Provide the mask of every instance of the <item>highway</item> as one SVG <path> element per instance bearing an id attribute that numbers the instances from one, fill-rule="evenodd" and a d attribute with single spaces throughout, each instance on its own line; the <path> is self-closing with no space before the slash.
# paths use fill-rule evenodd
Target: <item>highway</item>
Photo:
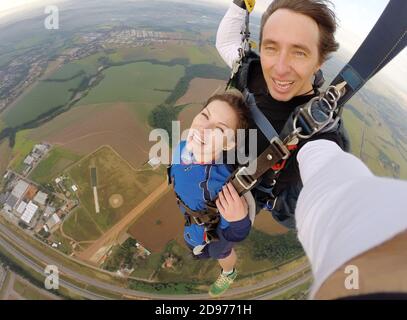
<path id="1" fill-rule="evenodd" d="M 44 273 L 44 267 L 40 266 L 29 257 L 34 257 L 47 265 L 56 265 L 59 269 L 60 275 L 86 285 L 95 287 L 120 296 L 130 299 L 151 299 L 174 300 L 201 300 L 210 299 L 209 294 L 173 295 L 164 295 L 148 293 L 129 289 L 114 285 L 79 273 L 61 264 L 26 242 L 9 230 L 4 225 L 0 224 L 0 245 L 22 263 L 43 275 Z M 221 298 L 229 299 L 233 299 L 233 296 L 247 294 L 255 290 L 267 287 L 291 277 L 297 273 L 303 273 L 310 267 L 306 264 L 304 264 L 288 273 L 271 278 L 253 285 L 239 288 L 232 288 Z M 105 300 L 110 298 L 94 293 L 89 290 L 78 287 L 66 280 L 60 279 L 60 286 L 64 287 L 77 294 L 87 299 L 96 300 Z M 21 253 L 20 250 L 29 253 L 29 256 Z M 14 246 L 19 247 L 18 251 Z"/>

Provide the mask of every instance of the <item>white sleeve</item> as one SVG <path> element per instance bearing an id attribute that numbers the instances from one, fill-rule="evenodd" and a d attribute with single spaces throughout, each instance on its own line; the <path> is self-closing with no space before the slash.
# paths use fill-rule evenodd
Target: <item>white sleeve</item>
<path id="1" fill-rule="evenodd" d="M 314 282 L 311 294 L 311 299 L 327 278 L 348 261 L 369 250 L 389 240 L 407 229 L 407 182 L 402 181 L 376 177 L 370 171 L 359 159 L 341 150 L 335 143 L 325 140 L 319 140 L 308 143 L 302 147 L 297 156 L 300 172 L 304 187 L 299 197 L 296 210 L 296 222 L 298 233 L 298 237 L 308 257 L 312 267 L 314 278 Z"/>
<path id="2" fill-rule="evenodd" d="M 243 27 L 245 23 L 246 11 L 233 3 L 232 3 L 219 25 L 216 38 L 216 47 L 220 55 L 227 65 L 232 68 L 234 61 L 239 58 L 239 54 L 238 50 L 241 46 L 242 38 L 241 32 Z"/>

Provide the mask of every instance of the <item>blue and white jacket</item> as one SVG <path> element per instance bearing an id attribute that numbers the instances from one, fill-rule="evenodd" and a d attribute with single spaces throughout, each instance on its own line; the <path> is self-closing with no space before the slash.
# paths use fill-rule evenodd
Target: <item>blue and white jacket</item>
<path id="1" fill-rule="evenodd" d="M 186 141 L 181 141 L 173 153 L 172 164 L 170 171 L 170 177 L 173 183 L 174 189 L 179 198 L 193 211 L 205 210 L 207 201 L 213 201 L 222 188 L 226 183 L 233 169 L 225 164 L 198 164 L 193 162 L 193 156 L 186 148 Z M 251 226 L 251 221 L 248 214 L 244 219 L 234 222 L 228 222 L 222 216 L 217 229 L 217 233 L 221 232 L 223 236 L 227 241 L 234 242 L 239 242 L 245 239 L 249 233 Z M 193 224 L 190 226 L 186 226 L 184 230 L 184 238 L 187 243 L 194 247 L 205 243 L 204 238 L 204 226 Z"/>

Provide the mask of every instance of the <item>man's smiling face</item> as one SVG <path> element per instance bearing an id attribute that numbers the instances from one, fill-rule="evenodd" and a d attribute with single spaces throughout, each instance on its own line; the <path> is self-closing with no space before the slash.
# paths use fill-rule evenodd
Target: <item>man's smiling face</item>
<path id="1" fill-rule="evenodd" d="M 305 94 L 312 90 L 312 83 L 313 75 L 320 69 L 319 42 L 320 33 L 317 23 L 312 19 L 305 15 L 297 13 L 287 9 L 279 9 L 270 16 L 264 26 L 260 54 L 263 73 L 265 79 L 270 93 L 274 99 L 281 101 L 290 101 L 293 97 Z"/>

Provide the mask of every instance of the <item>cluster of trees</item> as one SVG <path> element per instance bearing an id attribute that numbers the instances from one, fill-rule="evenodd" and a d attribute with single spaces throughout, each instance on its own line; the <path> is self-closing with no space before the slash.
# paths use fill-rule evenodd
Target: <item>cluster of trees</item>
<path id="1" fill-rule="evenodd" d="M 230 73 L 229 69 L 225 68 L 218 67 L 214 65 L 204 64 L 199 64 L 186 67 L 185 74 L 179 81 L 169 97 L 165 100 L 165 104 L 173 104 L 187 92 L 189 85 L 190 81 L 194 78 L 202 78 L 213 79 L 226 80 Z"/>
<path id="2" fill-rule="evenodd" d="M 293 231 L 287 233 L 282 235 L 271 236 L 256 230 L 252 230 L 249 238 L 252 242 L 252 255 L 255 260 L 262 260 L 267 259 L 272 261 L 276 264 L 280 264 L 286 261 L 296 257 L 304 254 L 303 249 L 300 243 L 297 238 L 297 234 Z"/>
<path id="3" fill-rule="evenodd" d="M 105 263 L 103 264 L 103 268 L 109 271 L 114 272 L 122 268 L 126 268 L 131 269 L 133 266 L 133 258 L 136 251 L 137 250 L 136 245 L 137 241 L 133 238 L 129 238 L 121 245 L 113 249 L 112 253 Z"/>
<path id="4" fill-rule="evenodd" d="M 148 121 L 149 125 L 153 128 L 158 128 L 166 130 L 168 132 L 170 141 L 167 142 L 171 143 L 172 131 L 172 121 L 177 120 L 179 114 L 185 106 L 175 106 L 164 104 L 158 106 L 151 111 L 149 115 Z"/>
<path id="5" fill-rule="evenodd" d="M 147 292 L 156 292 L 172 294 L 174 293 L 181 294 L 189 294 L 202 293 L 202 290 L 197 289 L 197 285 L 193 283 L 177 283 L 173 282 L 169 283 L 150 283 L 134 280 L 129 281 L 129 288 L 133 290 L 139 290 Z"/>

